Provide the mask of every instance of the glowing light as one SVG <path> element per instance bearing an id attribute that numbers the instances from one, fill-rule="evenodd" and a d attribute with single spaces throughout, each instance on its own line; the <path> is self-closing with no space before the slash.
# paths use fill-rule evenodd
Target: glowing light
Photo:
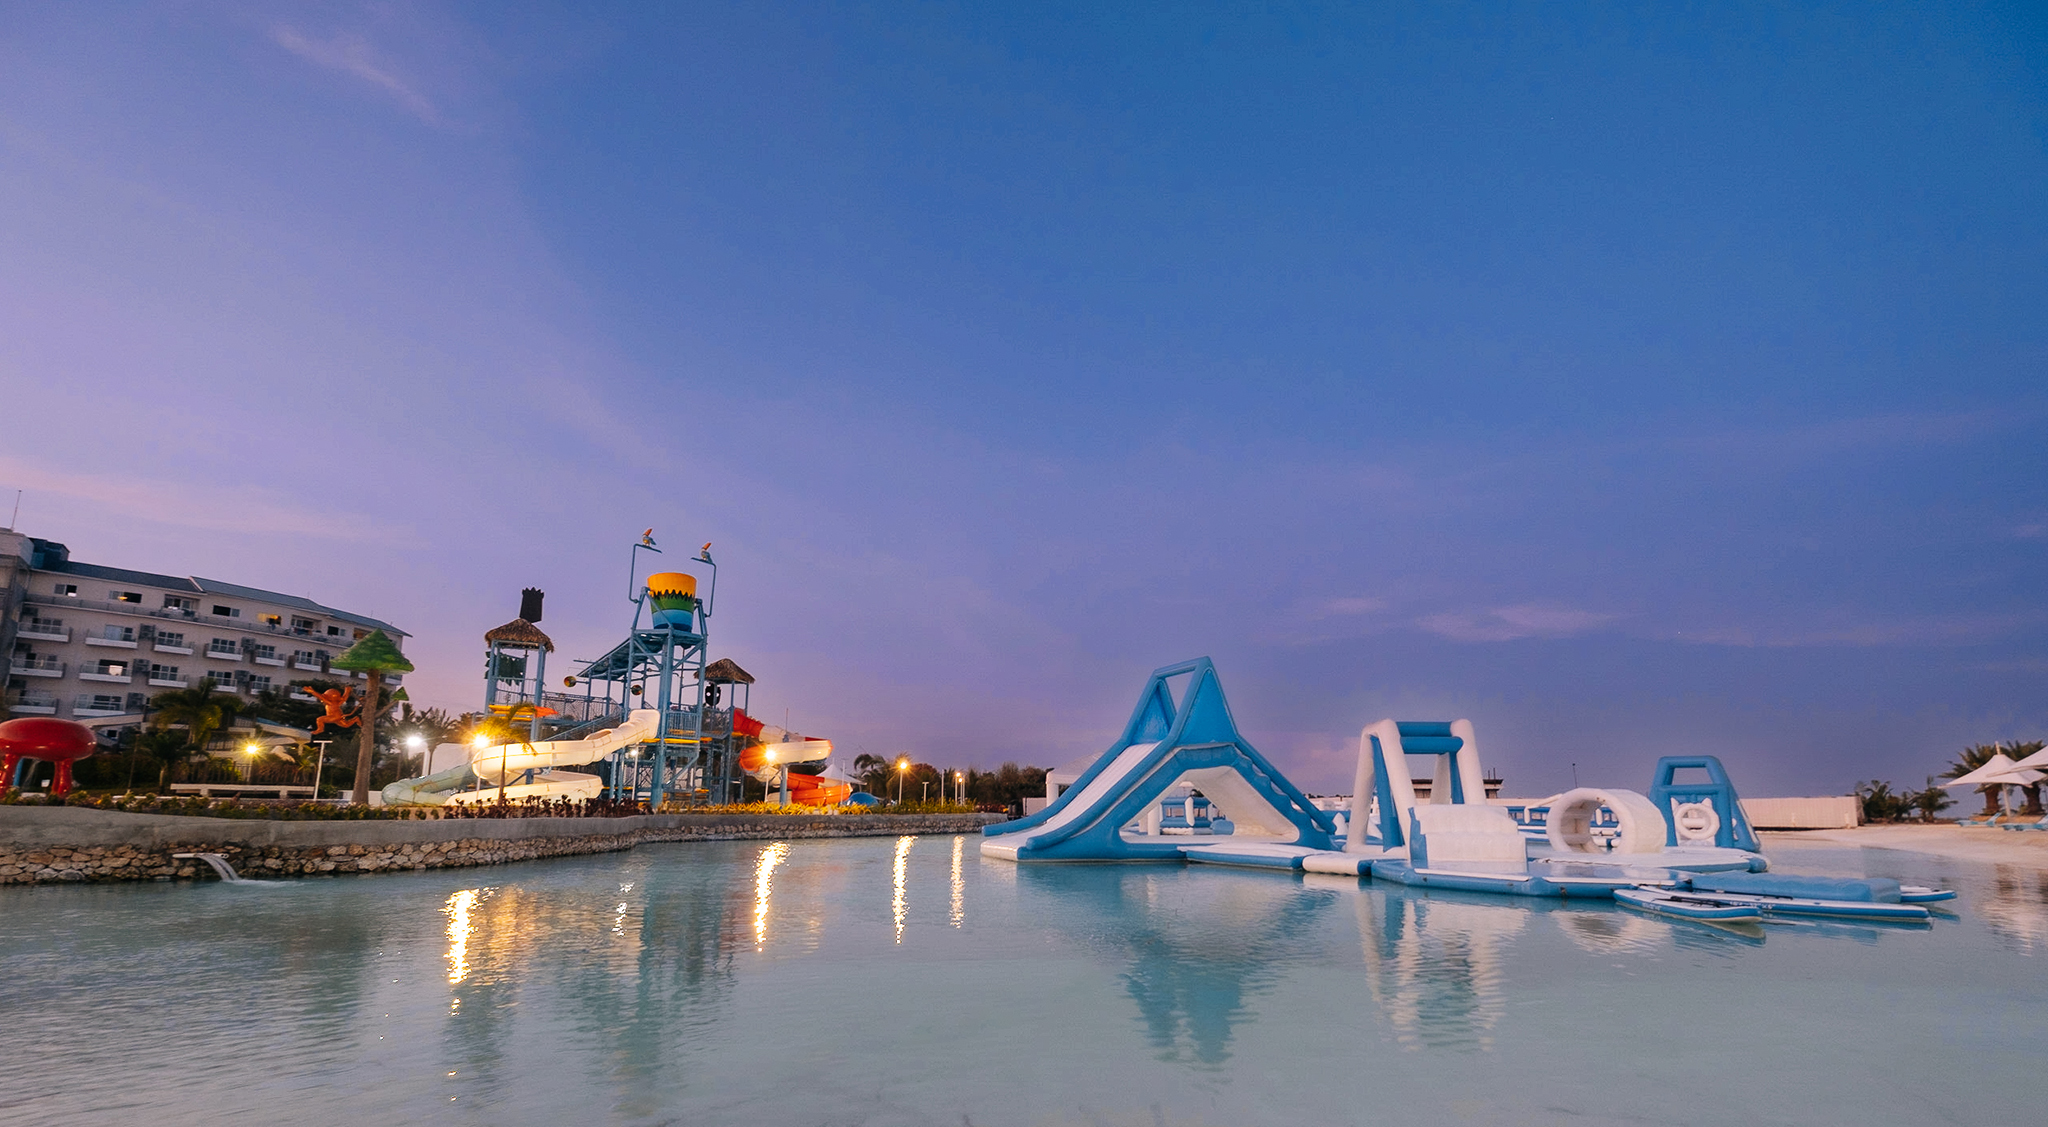
<path id="1" fill-rule="evenodd" d="M 964 890 L 963 865 L 964 837 L 955 836 L 953 841 L 951 877 L 951 907 L 949 919 L 952 926 L 957 929 L 963 927 L 964 917 Z"/>
<path id="2" fill-rule="evenodd" d="M 917 838 L 911 835 L 899 837 L 896 849 L 893 870 L 893 892 L 892 907 L 895 941 L 899 946 L 902 942 L 907 913 L 906 887 L 907 883 L 907 856 Z"/>
<path id="3" fill-rule="evenodd" d="M 789 848 L 787 844 L 778 842 L 763 848 L 757 862 L 754 925 L 757 951 L 764 949 L 767 930 L 769 908 L 772 891 L 772 872 L 788 856 Z"/>
<path id="4" fill-rule="evenodd" d="M 468 941 L 474 929 L 471 920 L 471 914 L 480 893 L 473 889 L 458 891 L 449 897 L 444 910 L 449 920 L 447 928 L 449 946 L 446 958 L 449 964 L 449 981 L 451 985 L 459 985 L 467 978 L 470 970 L 466 957 Z"/>
<path id="5" fill-rule="evenodd" d="M 252 742 L 244 746 L 244 753 L 252 757 L 260 753 L 261 749 L 260 745 Z"/>
<path id="6" fill-rule="evenodd" d="M 773 763 L 777 760 L 777 753 L 773 748 L 769 748 L 764 753 L 766 762 Z"/>
<path id="7" fill-rule="evenodd" d="M 910 766 L 910 762 L 907 757 L 899 759 L 897 766 L 900 771 L 907 771 Z"/>
<path id="8" fill-rule="evenodd" d="M 487 734 L 480 732 L 473 737 L 471 742 L 474 747 L 480 749 L 491 746 L 490 739 Z"/>
<path id="9" fill-rule="evenodd" d="M 426 744 L 424 737 L 417 732 L 408 736 L 405 741 L 406 745 L 414 750 L 418 750 L 424 748 Z"/>

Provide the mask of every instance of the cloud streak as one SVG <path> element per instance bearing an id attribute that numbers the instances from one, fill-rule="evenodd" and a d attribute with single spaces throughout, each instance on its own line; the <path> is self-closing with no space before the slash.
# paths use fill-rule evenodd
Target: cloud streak
<path id="1" fill-rule="evenodd" d="M 1424 630 L 1455 641 L 1470 642 L 1494 642 L 1533 638 L 1560 638 L 1591 632 L 1615 620 L 1616 615 L 1561 606 L 1541 604 L 1523 604 L 1476 611 L 1448 612 L 1425 616 L 1416 622 Z"/>
<path id="2" fill-rule="evenodd" d="M 382 91 L 426 124 L 439 126 L 447 124 L 432 101 L 375 57 L 369 42 L 362 36 L 341 32 L 326 40 L 312 38 L 289 25 L 279 24 L 272 29 L 272 39 L 287 50 L 321 67 L 354 77 Z"/>
<path id="3" fill-rule="evenodd" d="M 24 511 L 32 513 L 43 497 L 52 496 L 96 507 L 109 514 L 172 527 L 204 531 L 316 537 L 320 539 L 353 542 L 391 542 L 400 539 L 398 530 L 357 515 L 309 508 L 271 490 L 247 486 L 216 488 L 199 484 L 134 477 L 68 473 L 39 467 L 27 461 L 0 455 L 0 483 L 25 492 Z M 15 499 L 4 498 L 10 511 Z"/>

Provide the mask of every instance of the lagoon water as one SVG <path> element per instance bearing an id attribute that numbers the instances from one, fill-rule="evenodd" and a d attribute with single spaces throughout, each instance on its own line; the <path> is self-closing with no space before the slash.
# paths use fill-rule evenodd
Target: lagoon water
<path id="1" fill-rule="evenodd" d="M 498 868 L 273 883 L 75 886 L 0 890 L 0 1122 L 27 1124 L 443 1123 L 450 1124 L 1621 1124 L 2029 1123 L 2041 1117 L 2040 1038 L 2048 1026 L 2048 873 L 1889 851 L 1826 846 L 1773 851 L 1776 870 L 1888 876 L 1961 889 L 1951 917 L 1918 929 L 1839 924 L 1730 929 L 1646 918 L 1600 902 L 1534 902 L 1266 872 L 1171 866 L 1016 866 L 979 857 L 973 837 L 669 845 Z"/>

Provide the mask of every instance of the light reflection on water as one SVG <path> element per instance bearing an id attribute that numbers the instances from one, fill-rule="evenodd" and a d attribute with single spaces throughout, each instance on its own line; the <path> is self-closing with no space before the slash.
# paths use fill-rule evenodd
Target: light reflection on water
<path id="1" fill-rule="evenodd" d="M 757 861 L 754 918 L 754 933 L 756 950 L 762 950 L 766 945 L 773 874 L 775 867 L 788 857 L 789 847 L 786 843 L 777 842 L 762 848 Z"/>
<path id="2" fill-rule="evenodd" d="M 1957 918 L 1919 929 L 1842 925 L 1735 930 L 1639 916 L 1608 904 L 1504 899 L 1263 872 L 1104 865 L 1020 867 L 979 857 L 972 837 L 920 852 L 911 838 L 677 845 L 493 869 L 489 887 L 465 870 L 307 881 L 262 896 L 222 884 L 0 890 L 0 1010 L 10 1017 L 8 1068 L 0 1072 L 0 1121 L 31 1123 L 445 1122 L 450 1123 L 1022 1123 L 1354 1122 L 1368 1102 L 1376 1118 L 1536 1122 L 1898 1121 L 2027 1121 L 2024 1074 L 2046 993 L 2039 970 L 2048 883 L 2039 873 L 1848 850 L 1796 852 L 1786 864 L 1962 886 Z M 1734 1080 L 1701 1086 L 1700 1069 Z"/>

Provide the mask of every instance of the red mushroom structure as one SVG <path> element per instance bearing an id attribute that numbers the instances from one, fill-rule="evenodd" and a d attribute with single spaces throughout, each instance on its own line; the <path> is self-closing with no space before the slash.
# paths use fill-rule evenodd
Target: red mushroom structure
<path id="1" fill-rule="evenodd" d="M 92 730 L 77 722 L 50 717 L 23 717 L 0 723 L 0 770 L 0 792 L 11 786 L 18 763 L 23 758 L 50 761 L 56 765 L 56 775 L 51 794 L 61 796 L 72 788 L 72 762 L 95 754 L 96 742 Z"/>

